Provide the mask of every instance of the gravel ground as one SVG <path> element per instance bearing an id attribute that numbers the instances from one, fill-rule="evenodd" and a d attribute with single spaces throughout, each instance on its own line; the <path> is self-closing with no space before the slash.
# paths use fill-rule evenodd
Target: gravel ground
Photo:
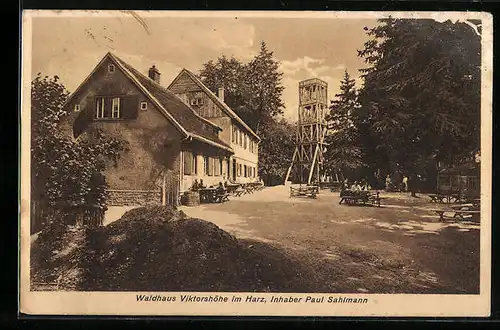
<path id="1" fill-rule="evenodd" d="M 423 195 L 415 198 L 403 193 L 381 193 L 384 198 L 382 207 L 371 207 L 338 205 L 338 194 L 323 190 L 316 200 L 305 198 L 289 198 L 287 186 L 277 186 L 237 198 L 222 204 L 210 204 L 191 208 L 185 207 L 181 208 L 188 216 L 208 220 L 240 239 L 256 240 L 282 250 L 300 260 L 302 265 L 322 278 L 331 292 L 353 293 L 357 292 L 380 293 L 462 293 L 479 294 L 479 224 L 464 222 L 441 222 L 432 210 L 443 206 L 433 204 Z"/>

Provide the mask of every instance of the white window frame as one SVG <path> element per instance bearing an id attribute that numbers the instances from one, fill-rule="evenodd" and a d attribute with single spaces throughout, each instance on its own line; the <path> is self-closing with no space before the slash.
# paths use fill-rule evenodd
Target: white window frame
<path id="1" fill-rule="evenodd" d="M 109 64 L 108 67 L 108 72 L 111 73 L 115 72 L 115 65 L 113 64 Z"/>
<path id="2" fill-rule="evenodd" d="M 74 107 L 74 112 L 79 112 L 80 110 L 80 105 L 79 104 L 75 104 Z"/>
<path id="3" fill-rule="evenodd" d="M 104 110 L 105 104 L 105 98 L 103 97 L 97 97 L 96 100 L 96 118 L 98 119 L 102 119 L 104 118 L 105 108 Z"/>
<path id="4" fill-rule="evenodd" d="M 117 119 L 121 118 L 121 110 L 120 97 L 113 97 L 112 100 L 112 107 L 111 112 L 112 118 Z M 117 106 L 116 112 L 115 110 L 115 106 Z"/>
<path id="5" fill-rule="evenodd" d="M 148 101 L 142 101 L 140 105 L 140 109 L 143 111 L 147 110 L 148 103 L 146 102 Z"/>
<path id="6" fill-rule="evenodd" d="M 198 166 L 197 161 L 198 155 L 194 153 L 192 153 L 192 175 L 197 175 L 198 173 Z"/>

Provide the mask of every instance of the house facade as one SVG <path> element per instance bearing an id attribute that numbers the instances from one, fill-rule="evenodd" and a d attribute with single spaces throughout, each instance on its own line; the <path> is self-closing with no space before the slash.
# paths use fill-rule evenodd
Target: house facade
<path id="1" fill-rule="evenodd" d="M 192 73 L 188 69 L 183 69 L 167 88 L 177 95 L 184 103 L 192 108 L 199 115 L 215 124 L 221 128 L 219 136 L 224 143 L 228 144 L 234 152 L 227 160 L 220 164 L 222 177 L 238 183 L 245 183 L 258 180 L 258 156 L 260 139 L 253 131 L 224 101 L 224 88 L 219 88 L 217 96 Z M 207 176 L 207 172 L 193 170 L 190 175 L 183 176 L 183 186 L 188 186 L 196 179 L 212 184 L 221 178 Z M 193 158 L 198 168 L 206 163 L 202 156 L 194 154 L 188 156 Z"/>
<path id="2" fill-rule="evenodd" d="M 191 187 L 193 177 L 198 177 L 208 184 L 216 184 L 227 179 L 231 159 L 237 152 L 223 136 L 230 135 L 215 121 L 211 121 L 200 115 L 175 94 L 160 84 L 160 72 L 153 66 L 145 76 L 112 53 L 107 53 L 90 74 L 70 96 L 63 107 L 70 113 L 61 123 L 60 128 L 77 139 L 92 138 L 92 134 L 99 131 L 118 138 L 126 143 L 126 148 L 116 163 L 108 165 L 105 173 L 110 195 L 108 205 L 176 204 L 180 193 Z"/>

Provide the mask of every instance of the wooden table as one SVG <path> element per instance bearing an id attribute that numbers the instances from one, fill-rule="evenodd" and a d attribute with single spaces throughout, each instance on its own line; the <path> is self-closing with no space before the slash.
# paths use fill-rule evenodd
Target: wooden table
<path id="1" fill-rule="evenodd" d="M 460 201 L 460 197 L 458 193 L 439 193 L 435 194 L 429 194 L 427 195 L 431 198 L 431 202 L 440 203 L 451 203 L 452 199 L 454 199 L 454 202 L 458 202 Z"/>
<path id="2" fill-rule="evenodd" d="M 317 187 L 312 187 L 308 186 L 310 187 L 290 187 L 290 199 L 291 197 L 300 196 L 304 196 L 312 198 L 316 198 L 318 191 Z"/>
<path id="3" fill-rule="evenodd" d="M 376 205 L 379 207 L 381 206 L 380 203 L 383 198 L 377 193 L 378 194 L 373 194 L 365 192 L 358 193 L 356 194 L 352 192 L 350 194 L 344 195 L 340 197 L 339 205 L 343 203 L 341 202 L 345 202 L 345 204 L 352 205 L 361 204 L 365 205 L 370 202 L 372 205 Z"/>
<path id="4" fill-rule="evenodd" d="M 434 210 L 440 217 L 440 221 L 444 221 L 446 219 L 452 219 L 469 220 L 468 216 L 470 216 L 470 221 L 471 220 L 476 220 L 478 219 L 480 215 L 480 211 L 474 210 L 457 210 L 451 209 L 453 210 Z M 453 213 L 453 215 L 447 216 L 446 217 L 445 213 Z"/>
<path id="5" fill-rule="evenodd" d="M 235 195 L 233 196 L 239 197 L 246 192 L 245 189 L 244 189 L 240 187 L 239 187 L 235 190 L 234 190 L 233 194 Z"/>
<path id="6" fill-rule="evenodd" d="M 203 203 L 214 203 L 216 199 L 217 192 L 217 188 L 202 188 L 198 190 L 200 195 L 200 202 Z"/>
<path id="7" fill-rule="evenodd" d="M 229 194 L 230 193 L 234 193 L 234 191 L 236 191 L 240 186 L 240 184 L 236 184 L 228 183 L 226 184 L 226 188 Z"/>

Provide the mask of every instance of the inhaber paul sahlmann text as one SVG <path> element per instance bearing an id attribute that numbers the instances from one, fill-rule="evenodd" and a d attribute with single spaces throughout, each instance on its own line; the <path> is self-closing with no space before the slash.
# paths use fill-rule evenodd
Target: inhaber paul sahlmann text
<path id="1" fill-rule="evenodd" d="M 335 296 L 324 296 L 316 297 L 310 296 L 302 297 L 280 296 L 272 296 L 269 300 L 265 297 L 260 297 L 249 295 L 245 297 L 234 296 L 230 298 L 226 296 L 215 295 L 203 296 L 191 295 L 169 296 L 156 294 L 145 295 L 141 294 L 136 296 L 136 300 L 140 302 L 175 302 L 177 301 L 189 303 L 226 303 L 230 302 L 235 303 L 239 303 L 243 302 L 248 303 L 268 303 L 266 302 L 275 303 L 368 303 L 368 298 L 358 298 Z"/>

